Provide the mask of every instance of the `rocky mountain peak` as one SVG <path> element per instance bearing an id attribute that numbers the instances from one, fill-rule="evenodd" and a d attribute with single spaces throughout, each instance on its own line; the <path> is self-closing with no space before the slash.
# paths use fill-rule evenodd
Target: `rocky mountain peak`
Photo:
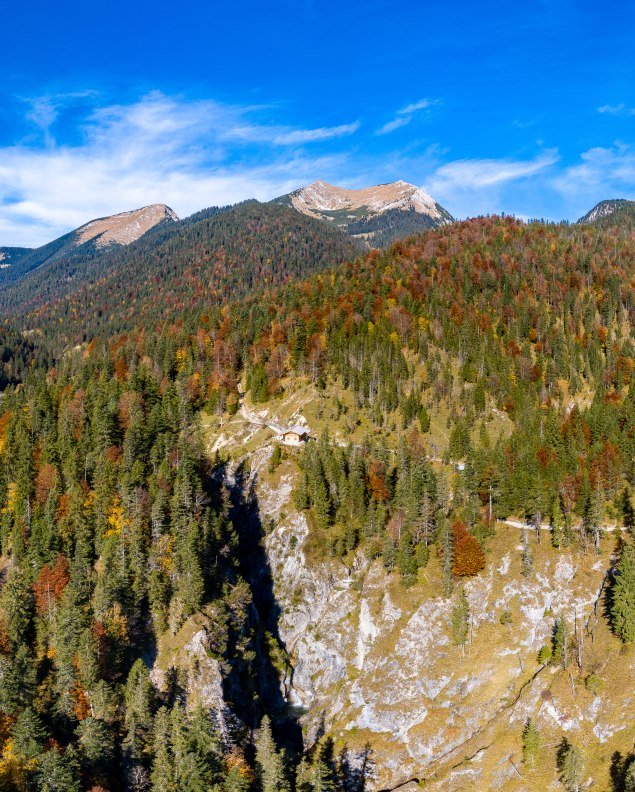
<path id="1" fill-rule="evenodd" d="M 151 228 L 163 221 L 178 221 L 178 217 L 172 209 L 164 204 L 154 204 L 141 208 L 94 220 L 80 227 L 77 231 L 76 243 L 81 245 L 94 239 L 96 247 L 104 247 L 111 244 L 127 245 L 137 240 Z"/>

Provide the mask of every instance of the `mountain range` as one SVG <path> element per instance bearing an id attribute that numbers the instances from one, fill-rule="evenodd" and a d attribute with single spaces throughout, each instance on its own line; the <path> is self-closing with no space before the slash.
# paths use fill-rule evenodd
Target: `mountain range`
<path id="1" fill-rule="evenodd" d="M 49 278 L 56 279 L 59 274 L 74 284 L 90 272 L 106 272 L 113 266 L 136 255 L 136 249 L 122 256 L 124 249 L 153 232 L 143 245 L 144 249 L 163 244 L 169 237 L 177 237 L 182 230 L 233 208 L 215 207 L 203 210 L 181 221 L 173 210 L 164 204 L 154 204 L 142 208 L 92 220 L 64 235 L 38 248 L 0 247 L 0 289 L 15 284 L 34 271 L 39 273 L 26 291 L 51 294 L 46 285 Z M 269 205 L 281 205 L 328 226 L 340 237 L 342 246 L 350 252 L 384 247 L 397 239 L 454 222 L 452 215 L 432 197 L 420 188 L 403 181 L 381 184 L 359 189 L 346 189 L 319 180 L 273 200 Z M 622 199 L 603 200 L 576 222 L 583 224 L 620 224 L 630 228 L 635 222 L 635 202 Z M 0 300 L 4 305 L 15 301 L 5 295 Z M 263 204 L 261 211 L 266 214 L 269 210 Z"/>
<path id="2" fill-rule="evenodd" d="M 94 220 L 37 249 L 0 247 L 0 308 L 6 320 L 17 321 L 28 330 L 41 332 L 59 322 L 65 332 L 55 332 L 56 342 L 73 343 L 97 334 L 131 329 L 144 314 L 159 320 L 180 316 L 205 303 L 219 304 L 243 296 L 258 285 L 265 288 L 316 272 L 418 232 L 440 229 L 455 222 L 451 215 L 425 191 L 403 181 L 349 190 L 318 181 L 265 204 L 252 200 L 234 206 L 206 208 L 182 220 L 167 205 L 157 204 Z M 581 224 L 633 228 L 635 202 L 616 199 L 603 201 L 577 222 Z M 160 302 L 163 313 L 155 313 Z"/>

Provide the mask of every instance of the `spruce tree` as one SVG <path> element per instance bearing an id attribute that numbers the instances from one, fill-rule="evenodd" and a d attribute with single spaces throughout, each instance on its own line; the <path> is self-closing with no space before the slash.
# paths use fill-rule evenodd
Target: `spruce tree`
<path id="1" fill-rule="evenodd" d="M 290 787 L 286 777 L 286 772 L 283 753 L 277 749 L 273 736 L 269 718 L 264 715 L 256 740 L 256 774 L 260 792 L 289 792 Z"/>
<path id="2" fill-rule="evenodd" d="M 464 647 L 466 641 L 469 633 L 470 611 L 469 606 L 464 589 L 461 589 L 458 601 L 452 612 L 452 636 L 454 644 Z"/>
<path id="3" fill-rule="evenodd" d="M 530 717 L 525 724 L 522 735 L 523 757 L 523 762 L 527 765 L 534 765 L 538 755 L 540 747 L 540 734 L 533 720 Z"/>
<path id="4" fill-rule="evenodd" d="M 624 778 L 624 792 L 635 792 L 635 759 L 631 759 L 626 768 Z"/>
<path id="5" fill-rule="evenodd" d="M 567 792 L 580 792 L 584 778 L 584 762 L 581 752 L 577 746 L 569 743 L 564 739 L 558 752 L 558 768 L 560 772 L 560 780 Z"/>
<path id="6" fill-rule="evenodd" d="M 175 792 L 174 769 L 170 745 L 171 728 L 169 712 L 166 707 L 161 707 L 157 712 L 154 723 L 153 736 L 153 752 L 154 759 L 151 771 L 152 792 Z"/>
<path id="7" fill-rule="evenodd" d="M 566 670 L 569 661 L 570 643 L 570 638 L 569 627 L 563 615 L 556 620 L 554 631 L 553 640 L 553 646 L 552 661 L 555 665 L 559 665 Z"/>
<path id="8" fill-rule="evenodd" d="M 560 550 L 563 544 L 564 518 L 560 503 L 560 497 L 556 494 L 553 498 L 550 523 L 551 525 L 551 535 L 552 545 Z"/>
<path id="9" fill-rule="evenodd" d="M 620 560 L 616 570 L 615 580 L 612 592 L 611 618 L 613 629 L 623 643 L 631 643 L 635 641 L 635 545 L 627 544 L 623 548 Z"/>
<path id="10" fill-rule="evenodd" d="M 442 528 L 443 533 L 441 538 L 442 544 L 442 563 L 443 591 L 446 598 L 451 596 L 453 585 L 453 567 L 454 557 L 453 534 L 449 522 L 445 522 Z"/>
<path id="11" fill-rule="evenodd" d="M 40 756 L 46 737 L 46 732 L 38 715 L 31 707 L 28 707 L 21 712 L 12 728 L 13 746 L 14 753 L 19 757 L 27 761 L 35 759 Z"/>

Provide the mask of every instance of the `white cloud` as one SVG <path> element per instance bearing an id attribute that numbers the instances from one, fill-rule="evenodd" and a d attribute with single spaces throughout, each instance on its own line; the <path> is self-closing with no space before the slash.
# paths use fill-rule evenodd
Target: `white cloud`
<path id="1" fill-rule="evenodd" d="M 553 186 L 563 196 L 579 217 L 601 200 L 612 198 L 635 198 L 635 147 L 619 142 L 610 147 L 594 147 L 582 153 L 579 163 L 570 166 L 554 180 Z"/>
<path id="2" fill-rule="evenodd" d="M 440 104 L 439 100 L 424 98 L 407 105 L 396 112 L 395 117 L 376 130 L 376 135 L 383 135 L 388 134 L 408 124 L 412 121 L 414 114 L 430 108 L 435 105 Z"/>
<path id="3" fill-rule="evenodd" d="M 432 181 L 441 188 L 446 184 L 468 189 L 486 187 L 532 175 L 555 163 L 559 159 L 554 149 L 541 154 L 532 160 L 484 159 L 474 159 L 458 160 L 442 166 L 437 170 Z"/>
<path id="4" fill-rule="evenodd" d="M 167 203 L 182 217 L 209 205 L 222 205 L 253 197 L 266 200 L 287 192 L 319 176 L 333 178 L 344 166 L 345 154 L 309 155 L 297 148 L 283 155 L 279 147 L 329 139 L 354 132 L 358 124 L 312 130 L 295 130 L 287 126 L 253 122 L 254 108 L 229 106 L 210 101 L 188 101 L 155 93 L 131 104 L 96 109 L 83 122 L 79 144 L 59 146 L 50 138 L 45 147 L 28 143 L 0 148 L 0 245 L 38 246 L 94 218 L 157 202 Z M 43 101 L 37 103 L 33 122 L 45 127 L 55 116 L 55 104 Z"/>
<path id="5" fill-rule="evenodd" d="M 322 141 L 333 139 L 354 134 L 360 127 L 360 121 L 356 122 L 332 127 L 325 127 L 313 129 L 295 130 L 278 135 L 273 141 L 277 144 L 290 145 Z"/>
<path id="6" fill-rule="evenodd" d="M 424 188 L 452 213 L 459 217 L 463 217 L 504 211 L 519 214 L 528 214 L 522 200 L 531 180 L 546 173 L 559 159 L 557 150 L 546 150 L 530 160 L 508 159 L 470 159 L 458 160 L 440 165 L 424 183 Z"/>
<path id="7" fill-rule="evenodd" d="M 437 100 L 432 100 L 425 98 L 427 99 L 422 99 L 410 104 L 398 111 L 398 115 L 409 115 L 424 109 L 426 109 L 433 105 L 437 103 Z"/>
<path id="8" fill-rule="evenodd" d="M 381 127 L 377 130 L 376 134 L 381 135 L 387 134 L 393 131 L 410 123 L 412 119 L 412 116 L 398 116 L 392 120 L 393 121 L 388 122 Z"/>
<path id="9" fill-rule="evenodd" d="M 626 107 L 625 103 L 621 103 L 617 105 L 606 104 L 598 108 L 598 113 L 607 114 L 618 116 L 635 116 L 635 108 Z"/>

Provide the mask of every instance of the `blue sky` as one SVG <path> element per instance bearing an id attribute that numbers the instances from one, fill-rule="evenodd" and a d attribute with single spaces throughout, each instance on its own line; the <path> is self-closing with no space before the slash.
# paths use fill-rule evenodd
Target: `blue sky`
<path id="1" fill-rule="evenodd" d="M 94 217 L 157 202 L 169 203 L 182 217 L 204 206 L 229 203 L 249 197 L 268 199 L 319 178 L 350 188 L 399 179 L 421 185 L 457 217 L 506 211 L 524 217 L 574 220 L 603 197 L 635 197 L 635 3 L 550 0 L 435 3 L 397 0 L 356 2 L 318 0 L 171 2 L 60 3 L 35 1 L 3 8 L 3 39 L 0 51 L 0 245 L 38 245 Z"/>

